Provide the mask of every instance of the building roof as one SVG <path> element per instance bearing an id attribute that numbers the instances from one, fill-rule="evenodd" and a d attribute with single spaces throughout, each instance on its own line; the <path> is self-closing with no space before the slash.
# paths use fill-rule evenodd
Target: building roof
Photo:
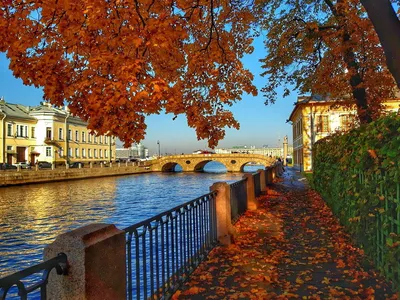
<path id="1" fill-rule="evenodd" d="M 324 95 L 312 95 L 310 96 L 298 96 L 297 102 L 294 103 L 295 106 L 289 117 L 288 121 L 292 121 L 295 113 L 300 107 L 305 106 L 311 104 L 321 105 L 328 104 L 337 104 L 341 103 L 345 104 L 353 103 L 354 101 L 352 97 L 350 95 L 342 99 L 338 99 L 332 98 L 328 95 L 322 96 Z M 399 101 L 400 103 L 400 93 L 396 92 L 395 96 L 399 98 L 397 99 L 389 99 L 386 101 Z"/>
<path id="2" fill-rule="evenodd" d="M 18 104 L 7 103 L 3 100 L 0 100 L 0 113 L 4 113 L 7 117 L 18 118 L 23 119 L 36 120 L 35 118 L 29 115 L 29 113 L 31 109 L 31 107 Z"/>

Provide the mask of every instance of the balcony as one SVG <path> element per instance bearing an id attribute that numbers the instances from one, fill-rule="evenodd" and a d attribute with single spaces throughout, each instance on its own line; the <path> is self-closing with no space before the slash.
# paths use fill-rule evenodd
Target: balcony
<path id="1" fill-rule="evenodd" d="M 61 148 L 61 145 L 58 143 L 59 142 L 51 138 L 47 137 L 46 136 L 45 141 L 44 139 L 45 144 L 50 145 L 57 146 L 55 147 Z"/>

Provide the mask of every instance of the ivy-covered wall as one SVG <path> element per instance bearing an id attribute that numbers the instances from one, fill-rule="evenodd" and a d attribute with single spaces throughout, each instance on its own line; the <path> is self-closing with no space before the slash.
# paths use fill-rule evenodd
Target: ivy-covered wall
<path id="1" fill-rule="evenodd" d="M 400 116 L 392 115 L 380 119 L 372 123 L 353 130 L 345 134 L 336 134 L 328 138 L 318 141 L 313 147 L 313 187 L 320 193 L 342 223 L 349 231 L 358 243 L 385 274 L 393 282 L 395 287 L 400 288 Z"/>

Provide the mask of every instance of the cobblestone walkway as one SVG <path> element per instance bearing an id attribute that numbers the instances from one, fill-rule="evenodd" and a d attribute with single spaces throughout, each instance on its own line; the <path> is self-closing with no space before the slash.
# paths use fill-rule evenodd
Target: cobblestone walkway
<path id="1" fill-rule="evenodd" d="M 398 299 L 389 284 L 372 268 L 362 251 L 353 245 L 348 236 L 318 194 L 308 188 L 304 180 L 294 170 L 288 169 L 280 180 L 268 190 L 268 194 L 260 197 L 260 208 L 256 211 L 246 212 L 235 225 L 236 231 L 233 244 L 227 247 L 217 247 L 210 254 L 207 260 L 199 266 L 182 289 L 176 292 L 172 299 Z"/>

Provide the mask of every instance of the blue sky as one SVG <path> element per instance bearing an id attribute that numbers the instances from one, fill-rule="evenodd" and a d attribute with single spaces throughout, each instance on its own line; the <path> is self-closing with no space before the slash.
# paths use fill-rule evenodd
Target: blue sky
<path id="1" fill-rule="evenodd" d="M 258 96 L 244 95 L 243 100 L 233 105 L 230 109 L 240 124 L 240 130 L 227 129 L 225 139 L 220 141 L 218 147 L 231 147 L 237 145 L 243 145 L 260 147 L 263 145 L 276 146 L 279 141 L 281 145 L 284 135 L 288 135 L 290 145 L 292 140 L 292 133 L 291 126 L 286 122 L 293 108 L 293 104 L 297 98 L 296 92 L 285 98 L 281 97 L 283 91 L 278 91 L 278 99 L 275 104 L 266 106 L 261 92 Z M 162 114 L 148 117 L 146 123 L 148 125 L 146 137 L 143 144 L 149 148 L 151 154 L 158 152 L 157 143 L 159 139 L 162 153 L 189 153 L 197 149 L 205 149 L 207 145 L 207 140 L 197 141 L 195 130 L 188 127 L 184 114 L 172 121 L 173 115 Z M 20 79 L 14 77 L 8 67 L 9 63 L 4 53 L 0 53 L 0 97 L 3 96 L 7 102 L 28 105 L 38 105 L 42 99 L 43 94 L 41 89 L 37 89 L 32 86 L 25 86 Z M 266 79 L 259 76 L 262 71 L 259 60 L 265 56 L 265 52 L 261 38 L 254 41 L 255 51 L 250 55 L 246 56 L 243 60 L 244 65 L 254 74 L 254 83 L 259 90 L 265 85 Z"/>

